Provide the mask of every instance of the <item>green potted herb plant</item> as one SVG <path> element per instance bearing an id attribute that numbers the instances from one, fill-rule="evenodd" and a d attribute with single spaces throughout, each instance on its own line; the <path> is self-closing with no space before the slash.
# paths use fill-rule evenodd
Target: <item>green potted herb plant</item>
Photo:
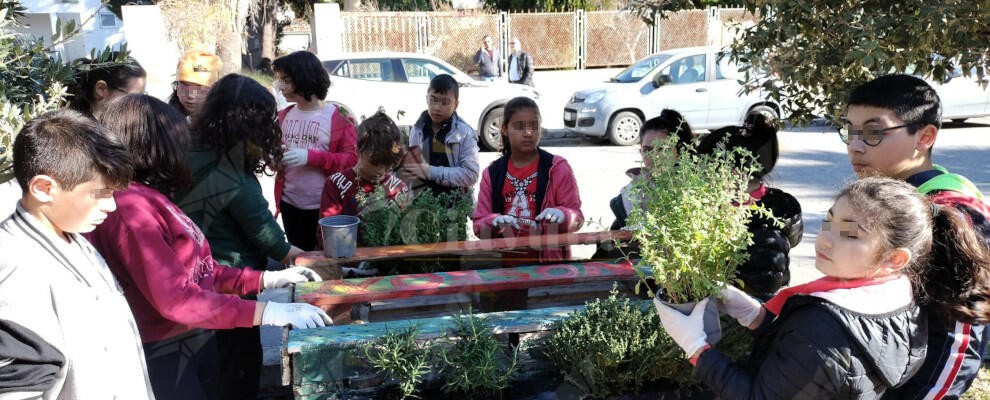
<path id="1" fill-rule="evenodd" d="M 634 231 L 633 236 L 639 246 L 642 283 L 651 280 L 656 285 L 659 298 L 689 313 L 694 303 L 719 294 L 724 283 L 735 281 L 736 267 L 748 258 L 747 248 L 752 239 L 746 225 L 753 212 L 773 218 L 768 211 L 751 204 L 747 186 L 751 173 L 759 168 L 753 156 L 739 149 L 700 156 L 685 147 L 676 152 L 676 134 L 646 154 L 652 165 L 632 186 L 631 194 L 632 209 L 627 223 Z M 717 303 L 712 301 L 706 313 L 706 325 L 709 329 L 709 344 L 718 341 L 718 320 Z"/>

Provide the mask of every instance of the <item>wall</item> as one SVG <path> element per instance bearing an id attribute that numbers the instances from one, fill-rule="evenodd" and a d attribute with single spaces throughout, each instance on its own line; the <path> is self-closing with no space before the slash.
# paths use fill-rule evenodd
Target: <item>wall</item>
<path id="1" fill-rule="evenodd" d="M 38 0 L 23 3 L 31 17 L 31 21 L 41 21 L 44 17 L 37 14 L 47 14 L 56 16 L 64 21 L 74 19 L 79 23 L 83 23 L 80 37 L 59 49 L 64 59 L 69 60 L 80 57 L 88 56 L 91 49 L 102 49 L 107 46 L 118 47 L 124 40 L 122 21 L 114 16 L 109 10 L 101 10 L 101 0 L 79 0 L 73 3 L 64 3 L 60 0 Z M 50 36 L 54 31 L 54 18 L 52 18 L 53 23 L 48 27 L 36 27 L 32 25 L 25 33 L 36 35 L 44 33 L 44 37 L 50 40 Z M 105 18 L 113 18 L 114 27 L 102 28 L 100 24 L 101 14 L 109 15 Z"/>

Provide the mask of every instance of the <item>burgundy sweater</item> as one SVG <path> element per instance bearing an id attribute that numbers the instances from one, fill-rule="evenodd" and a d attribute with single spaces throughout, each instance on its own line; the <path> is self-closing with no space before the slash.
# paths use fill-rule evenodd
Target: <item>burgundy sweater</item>
<path id="1" fill-rule="evenodd" d="M 144 343 L 155 342 L 187 332 L 195 328 L 222 329 L 252 326 L 256 302 L 242 299 L 236 295 L 256 294 L 260 289 L 262 272 L 246 268 L 240 269 L 218 264 L 212 259 L 210 247 L 200 229 L 171 201 L 157 190 L 133 181 L 127 190 L 115 194 L 117 209 L 87 237 L 103 256 L 120 284 L 134 316 Z"/>

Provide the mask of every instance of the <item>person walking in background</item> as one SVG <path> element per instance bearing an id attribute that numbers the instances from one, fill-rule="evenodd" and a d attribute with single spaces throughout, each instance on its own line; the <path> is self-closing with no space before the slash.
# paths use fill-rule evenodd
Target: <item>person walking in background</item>
<path id="1" fill-rule="evenodd" d="M 328 176 L 354 166 L 357 162 L 355 121 L 344 109 L 324 100 L 330 86 L 329 74 L 318 58 L 312 52 L 298 51 L 274 60 L 273 67 L 276 87 L 291 104 L 277 113 L 282 133 L 282 142 L 285 149 L 280 169 L 276 176 L 274 197 L 277 209 L 281 214 L 284 228 L 289 242 L 305 251 L 315 250 L 322 188 Z"/>
<path id="2" fill-rule="evenodd" d="M 494 81 L 502 76 L 502 71 L 501 56 L 497 48 L 494 47 L 491 35 L 485 35 L 483 39 L 483 44 L 474 57 L 474 63 L 478 65 L 480 78 L 484 81 Z"/>
<path id="3" fill-rule="evenodd" d="M 516 37 L 511 40 L 509 44 L 510 52 L 508 66 L 508 76 L 509 82 L 534 86 L 533 79 L 534 68 L 532 56 L 522 50 L 521 41 Z"/>
<path id="4" fill-rule="evenodd" d="M 185 53 L 178 63 L 175 81 L 173 85 L 173 92 L 169 98 L 168 103 L 188 117 L 198 111 L 200 105 L 207 95 L 211 87 L 220 77 L 220 70 L 223 64 L 219 57 L 211 53 L 203 51 L 193 51 Z"/>

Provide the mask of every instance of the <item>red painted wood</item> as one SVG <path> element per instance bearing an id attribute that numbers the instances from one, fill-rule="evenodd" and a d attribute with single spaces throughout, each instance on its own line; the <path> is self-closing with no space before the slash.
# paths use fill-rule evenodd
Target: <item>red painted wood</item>
<path id="1" fill-rule="evenodd" d="M 416 274 L 350 279 L 299 284 L 295 287 L 295 301 L 304 302 L 323 307 L 334 305 L 419 296 L 519 289 L 598 281 L 627 279 L 637 277 L 632 265 L 624 261 L 616 264 L 600 262 L 542 265 L 483 270 L 454 271 L 429 274 Z"/>
<path id="2" fill-rule="evenodd" d="M 513 238 L 505 238 L 409 245 L 374 247 L 358 247 L 353 257 L 333 259 L 327 257 L 321 252 L 306 252 L 296 257 L 294 265 L 311 267 L 347 264 L 368 261 L 401 258 L 446 255 L 468 255 L 481 252 L 507 250 L 528 248 L 537 249 L 549 247 L 598 243 L 610 240 L 627 241 L 631 240 L 631 231 L 616 230 L 612 231 L 581 233 L 550 234 Z"/>

